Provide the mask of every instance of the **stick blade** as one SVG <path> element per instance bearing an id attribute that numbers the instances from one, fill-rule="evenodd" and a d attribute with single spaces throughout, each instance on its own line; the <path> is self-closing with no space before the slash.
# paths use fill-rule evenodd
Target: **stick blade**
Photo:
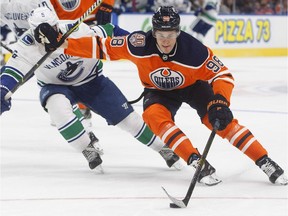
<path id="1" fill-rule="evenodd" d="M 164 187 L 162 187 L 162 188 L 166 194 L 172 202 L 171 204 L 170 202 L 170 208 L 185 208 L 188 206 L 181 200 L 179 200 L 173 197 L 169 194 L 168 193 Z"/>

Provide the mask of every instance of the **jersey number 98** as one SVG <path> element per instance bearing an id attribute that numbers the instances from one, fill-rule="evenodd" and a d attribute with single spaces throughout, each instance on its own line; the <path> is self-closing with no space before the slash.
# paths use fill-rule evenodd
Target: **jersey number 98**
<path id="1" fill-rule="evenodd" d="M 124 45 L 124 38 L 113 38 L 111 41 L 111 46 L 119 46 L 117 47 L 122 46 Z"/>
<path id="2" fill-rule="evenodd" d="M 212 60 L 209 60 L 206 65 L 207 68 L 211 70 L 215 73 L 219 72 L 219 71 L 224 65 L 215 55 L 214 57 L 213 55 Z"/>

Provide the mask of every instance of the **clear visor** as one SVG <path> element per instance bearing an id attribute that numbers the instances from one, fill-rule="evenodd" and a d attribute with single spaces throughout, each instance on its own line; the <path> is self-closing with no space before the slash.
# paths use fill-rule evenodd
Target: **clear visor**
<path id="1" fill-rule="evenodd" d="M 172 31 L 157 31 L 154 33 L 154 37 L 157 39 L 175 39 L 179 36 L 180 32 Z"/>

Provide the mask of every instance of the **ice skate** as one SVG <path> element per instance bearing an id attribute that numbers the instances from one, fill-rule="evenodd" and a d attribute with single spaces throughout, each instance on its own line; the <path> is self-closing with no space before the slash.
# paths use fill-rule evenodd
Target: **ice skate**
<path id="1" fill-rule="evenodd" d="M 213 186 L 218 184 L 222 182 L 216 174 L 215 175 L 216 170 L 212 165 L 211 166 L 207 160 L 205 160 L 205 162 L 203 166 L 200 174 L 198 180 L 198 182 L 204 184 L 208 186 Z M 196 154 L 192 154 L 190 161 L 192 160 L 193 161 L 189 164 L 196 169 L 198 167 L 200 159 L 198 155 Z"/>
<path id="2" fill-rule="evenodd" d="M 100 146 L 99 141 L 99 140 L 95 135 L 93 132 L 89 132 L 89 134 L 90 140 L 94 141 L 93 144 L 93 146 L 99 154 L 100 156 L 104 155 L 104 149 Z"/>
<path id="3" fill-rule="evenodd" d="M 96 167 L 102 172 L 103 172 L 102 165 L 101 167 L 102 161 L 100 154 L 94 146 L 98 141 L 97 137 L 91 132 L 89 134 L 91 141 L 88 146 L 87 146 L 85 150 L 82 151 L 82 152 L 84 156 L 87 160 L 89 164 L 90 169 L 95 169 Z"/>
<path id="4" fill-rule="evenodd" d="M 288 179 L 286 175 L 284 174 L 284 170 L 275 162 L 270 158 L 267 156 L 265 156 L 256 161 L 256 165 L 260 167 L 260 168 L 269 178 L 270 182 L 274 183 L 272 184 L 284 185 L 288 185 Z"/>
<path id="5" fill-rule="evenodd" d="M 173 167 L 178 170 L 181 170 L 183 167 L 183 165 L 180 160 L 179 156 L 174 153 L 170 148 L 164 146 L 159 152 L 160 154 L 166 162 L 166 163 L 169 168 Z"/>

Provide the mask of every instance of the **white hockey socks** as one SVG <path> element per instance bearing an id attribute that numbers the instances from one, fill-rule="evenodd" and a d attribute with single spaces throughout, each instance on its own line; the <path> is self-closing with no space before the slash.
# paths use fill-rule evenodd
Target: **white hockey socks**
<path id="1" fill-rule="evenodd" d="M 80 152 L 81 152 L 87 147 L 90 142 L 90 139 L 78 117 L 74 113 L 70 102 L 64 95 L 60 94 L 55 94 L 48 98 L 46 105 L 46 109 L 47 109 L 51 119 L 55 124 L 58 130 L 64 139 L 75 149 Z"/>
<path id="2" fill-rule="evenodd" d="M 164 144 L 150 129 L 145 123 L 139 114 L 134 111 L 130 114 L 123 120 L 119 123 L 116 125 L 119 127 L 123 130 L 126 131 L 136 138 L 138 141 L 158 152 L 163 148 Z"/>

